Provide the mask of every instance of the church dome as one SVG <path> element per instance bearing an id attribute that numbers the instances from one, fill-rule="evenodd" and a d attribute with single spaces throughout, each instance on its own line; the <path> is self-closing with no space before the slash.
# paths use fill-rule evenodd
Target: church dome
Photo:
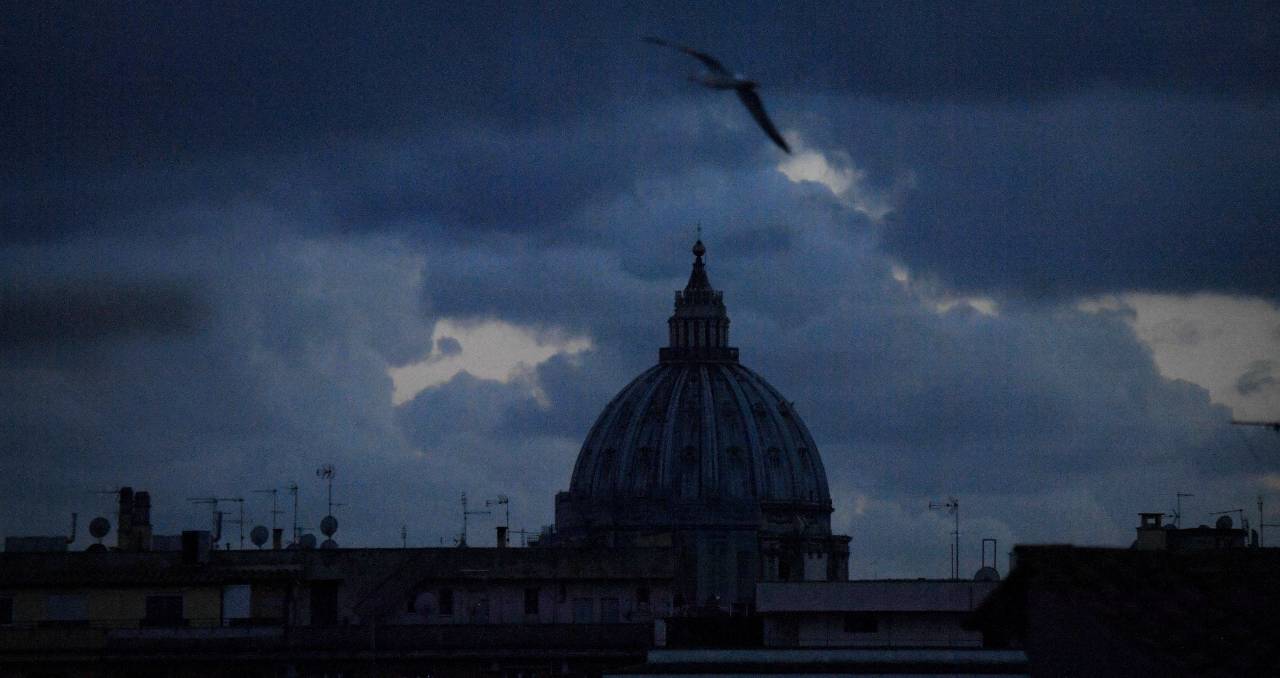
<path id="1" fill-rule="evenodd" d="M 742 510 L 730 512 L 759 522 L 762 509 L 784 509 L 788 520 L 796 518 L 795 508 L 805 513 L 829 514 L 831 503 L 825 471 L 813 439 L 792 404 L 758 374 L 738 363 L 738 350 L 729 346 L 729 320 L 721 293 L 711 287 L 703 259 L 705 248 L 700 239 L 694 246 L 695 259 L 687 287 L 675 295 L 675 310 L 668 322 L 670 344 L 659 351 L 659 363 L 628 384 L 602 411 L 584 442 L 575 466 L 568 495 L 578 504 L 614 505 L 654 503 L 715 508 L 702 514 L 704 519 L 717 520 L 736 504 Z"/>

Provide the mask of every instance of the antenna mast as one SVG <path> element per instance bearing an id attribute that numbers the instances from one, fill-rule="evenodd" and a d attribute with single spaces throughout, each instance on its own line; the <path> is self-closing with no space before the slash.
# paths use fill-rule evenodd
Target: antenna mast
<path id="1" fill-rule="evenodd" d="M 1194 494 L 1178 492 L 1176 495 L 1176 507 L 1174 513 L 1174 521 L 1175 527 L 1181 529 L 1181 501 L 1184 497 L 1188 498 L 1196 496 Z"/>
<path id="2" fill-rule="evenodd" d="M 468 500 L 465 492 L 461 494 L 461 499 L 463 523 L 461 536 L 458 541 L 458 546 L 463 547 L 467 547 L 468 517 L 471 515 L 489 515 L 492 513 L 487 510 L 468 510 Z"/>
<path id="3" fill-rule="evenodd" d="M 292 525 L 293 543 L 299 543 L 301 535 L 298 524 L 298 501 L 299 487 L 296 482 L 291 481 L 287 488 L 292 496 L 293 502 L 293 523 Z"/>
<path id="4" fill-rule="evenodd" d="M 274 488 L 269 489 L 253 490 L 254 493 L 270 494 L 272 499 L 271 518 L 271 528 L 273 533 L 277 526 L 277 515 L 284 513 L 284 511 L 277 508 L 278 493 L 278 489 Z"/>
<path id="5" fill-rule="evenodd" d="M 199 497 L 186 499 L 193 504 L 204 504 L 209 505 L 212 511 L 212 528 L 211 535 L 215 549 L 217 540 L 221 538 L 221 528 L 222 520 L 221 513 L 217 510 L 218 498 L 214 497 Z"/>
<path id="6" fill-rule="evenodd" d="M 509 499 L 506 495 L 499 494 L 495 499 L 485 500 L 485 506 L 488 507 L 499 505 L 503 506 L 505 510 L 504 519 L 504 526 L 509 529 L 510 524 Z"/>
<path id="7" fill-rule="evenodd" d="M 1265 521 L 1265 516 L 1263 508 L 1263 496 L 1259 494 L 1258 499 L 1259 523 L 1259 547 L 1265 547 L 1265 527 L 1280 527 L 1280 523 L 1269 523 Z"/>
<path id="8" fill-rule="evenodd" d="M 954 532 L 953 530 L 954 543 L 951 548 L 951 579 L 959 579 L 959 537 L 960 533 L 959 524 L 959 504 L 958 499 L 952 496 L 945 502 L 930 502 L 929 507 L 930 510 L 938 510 L 945 509 L 954 516 Z"/>
<path id="9" fill-rule="evenodd" d="M 237 524 L 239 532 L 239 548 L 243 549 L 244 545 L 244 499 L 240 497 L 233 497 L 231 498 L 218 498 L 217 501 L 221 502 L 225 501 L 238 503 L 239 507 L 238 514 L 238 519 L 226 521 Z"/>

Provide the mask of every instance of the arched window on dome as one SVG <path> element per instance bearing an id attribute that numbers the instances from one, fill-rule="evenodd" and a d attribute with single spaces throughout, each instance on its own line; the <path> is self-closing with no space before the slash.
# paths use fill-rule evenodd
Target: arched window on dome
<path id="1" fill-rule="evenodd" d="M 809 500 L 816 500 L 816 488 L 813 484 L 817 479 L 816 470 L 813 466 L 812 458 L 807 447 L 798 447 L 796 450 L 796 455 L 802 467 L 806 471 L 803 475 L 805 483 L 803 491 Z"/>
<path id="2" fill-rule="evenodd" d="M 783 468 L 782 451 L 777 447 L 769 447 L 766 453 L 768 488 L 770 498 L 777 499 L 787 499 L 787 480 Z"/>

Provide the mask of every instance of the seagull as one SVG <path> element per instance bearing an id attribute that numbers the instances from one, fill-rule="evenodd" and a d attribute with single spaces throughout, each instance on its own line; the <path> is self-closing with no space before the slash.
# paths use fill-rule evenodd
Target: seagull
<path id="1" fill-rule="evenodd" d="M 767 116 L 760 98 L 756 93 L 758 83 L 730 73 L 717 59 L 703 52 L 655 37 L 643 37 L 645 42 L 678 50 L 699 60 L 709 70 L 700 76 L 690 76 L 690 79 L 712 89 L 723 90 L 734 90 L 755 120 L 772 141 L 785 152 L 790 154 L 789 146 Z"/>

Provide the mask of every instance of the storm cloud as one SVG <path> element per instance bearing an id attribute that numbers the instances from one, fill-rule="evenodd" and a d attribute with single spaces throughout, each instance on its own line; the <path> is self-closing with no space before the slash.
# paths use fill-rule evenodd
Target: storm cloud
<path id="1" fill-rule="evenodd" d="M 401 524 L 418 544 L 451 543 L 461 494 L 512 496 L 514 522 L 530 529 L 551 521 L 553 492 L 565 488 L 578 445 L 607 399 L 657 358 L 674 289 L 683 286 L 695 224 L 702 224 L 712 282 L 725 293 L 742 359 L 795 401 L 825 456 L 841 529 L 851 530 L 859 575 L 933 575 L 945 570 L 946 517 L 927 511 L 929 498 L 959 494 L 972 538 L 1126 543 L 1135 511 L 1157 510 L 1184 489 L 1238 503 L 1278 468 L 1228 427 L 1231 413 L 1199 385 L 1164 377 L 1122 307 L 1082 311 L 1080 301 L 1108 295 L 1220 293 L 1277 302 L 1280 208 L 1280 16 L 1266 5 L 811 4 L 799 6 L 632 3 L 539 8 L 503 5 L 123 4 L 6 6 L 2 20 L 0 243 L 0 441 L 7 454 L 3 489 L 15 508 L 0 519 L 0 532 L 58 532 L 66 510 L 96 511 L 91 492 L 126 483 L 153 491 L 162 534 L 204 520 L 183 498 L 302 484 L 307 524 L 319 519 L 314 466 L 338 466 L 343 545 L 397 543 Z M 503 380 L 460 373 L 395 406 L 389 369 L 446 356 L 464 361 L 483 354 L 456 338 L 431 338 L 437 319 L 503 323 L 538 335 L 588 337 L 592 349 L 516 368 Z M 651 33 L 706 48 L 760 82 L 773 119 L 810 166 L 787 166 L 737 103 L 686 84 L 688 64 L 638 41 Z M 1240 376 L 1239 390 L 1266 389 L 1274 379 L 1262 368 Z"/>

